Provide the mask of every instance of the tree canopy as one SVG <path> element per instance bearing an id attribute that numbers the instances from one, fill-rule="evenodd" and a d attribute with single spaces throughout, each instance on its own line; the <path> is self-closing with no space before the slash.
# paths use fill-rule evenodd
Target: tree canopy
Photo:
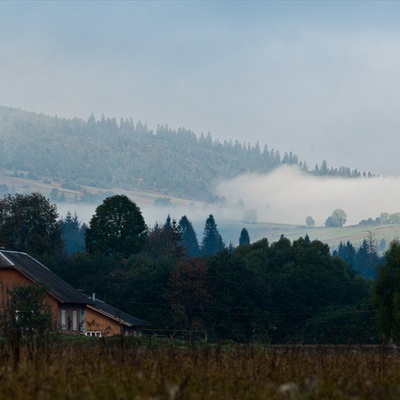
<path id="1" fill-rule="evenodd" d="M 26 252 L 36 256 L 40 256 L 46 254 L 56 254 L 62 251 L 61 229 L 57 221 L 58 215 L 57 210 L 55 205 L 50 203 L 49 200 L 39 193 L 32 193 L 27 195 L 17 194 L 13 196 L 9 194 L 5 196 L 0 201 L 0 245 L 10 250 L 14 250 Z"/>
<path id="2" fill-rule="evenodd" d="M 328 227 L 339 227 L 343 226 L 346 222 L 347 218 L 347 214 L 341 209 L 335 209 L 332 213 L 332 215 L 328 217 L 326 221 L 325 222 L 325 226 Z"/>
<path id="3" fill-rule="evenodd" d="M 86 248 L 89 253 L 94 253 L 98 252 L 110 255 L 121 255 L 127 257 L 132 254 L 139 252 L 143 247 L 147 231 L 144 219 L 138 206 L 125 195 L 115 195 L 105 199 L 102 204 L 97 207 L 95 213 L 91 219 L 85 235 Z"/>

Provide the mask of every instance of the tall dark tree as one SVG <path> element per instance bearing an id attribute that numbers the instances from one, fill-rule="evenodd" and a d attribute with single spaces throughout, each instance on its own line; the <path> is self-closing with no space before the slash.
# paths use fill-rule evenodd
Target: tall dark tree
<path id="1" fill-rule="evenodd" d="M 58 215 L 57 210 L 55 205 L 50 203 L 49 200 L 39 193 L 32 193 L 28 195 L 15 194 L 15 196 L 7 195 L 0 201 L 0 246 L 4 247 L 11 250 L 15 250 L 27 252 L 37 257 L 46 254 L 57 254 L 61 252 L 63 247 L 62 243 L 60 226 L 57 221 Z"/>
<path id="2" fill-rule="evenodd" d="M 337 255 L 343 259 L 352 267 L 355 265 L 356 251 L 353 245 L 348 240 L 345 245 L 342 241 L 339 244 Z"/>
<path id="3" fill-rule="evenodd" d="M 226 247 L 219 232 L 217 228 L 217 225 L 212 214 L 210 214 L 205 223 L 201 251 L 204 256 L 207 256 L 215 254 L 221 251 Z"/>
<path id="4" fill-rule="evenodd" d="M 164 228 L 167 230 L 171 230 L 172 228 L 171 218 L 170 215 L 168 215 L 164 225 Z"/>
<path id="5" fill-rule="evenodd" d="M 377 273 L 377 266 L 381 263 L 381 259 L 378 255 L 376 246 L 375 241 L 371 234 L 367 237 L 369 238 L 364 238 L 355 256 L 354 269 L 365 277 L 370 278 L 375 278 Z"/>
<path id="6" fill-rule="evenodd" d="M 119 255 L 127 257 L 140 251 L 143 247 L 145 240 L 147 231 L 144 219 L 138 206 L 125 195 L 115 195 L 105 199 L 101 205 L 97 207 L 95 213 L 90 222 L 85 235 L 86 248 L 89 253 L 94 253 L 99 252 L 108 255 Z"/>
<path id="7" fill-rule="evenodd" d="M 69 211 L 65 218 L 59 221 L 62 233 L 62 238 L 64 245 L 64 250 L 67 256 L 76 253 L 83 252 L 85 249 L 85 234 L 86 226 L 85 224 L 81 224 L 76 213 L 72 217 L 72 215 Z"/>
<path id="8" fill-rule="evenodd" d="M 178 225 L 182 236 L 182 240 L 183 246 L 188 256 L 193 257 L 199 256 L 199 245 L 196 233 L 190 220 L 184 215 L 180 220 Z"/>
<path id="9" fill-rule="evenodd" d="M 241 231 L 239 239 L 239 245 L 249 245 L 250 243 L 250 237 L 248 232 L 246 228 L 243 228 Z"/>

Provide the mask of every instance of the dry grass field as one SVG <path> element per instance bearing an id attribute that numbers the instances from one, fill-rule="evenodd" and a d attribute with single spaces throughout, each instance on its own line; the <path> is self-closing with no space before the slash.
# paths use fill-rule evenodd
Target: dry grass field
<path id="1" fill-rule="evenodd" d="M 221 345 L 185 344 L 167 341 L 161 342 L 153 339 L 137 340 L 117 338 L 109 340 L 86 338 L 86 340 L 47 343 L 38 348 L 23 345 L 19 350 L 3 343 L 0 349 L 0 399 L 150 399 L 301 399 L 398 399 L 400 395 L 400 354 L 393 349 L 379 348 L 337 347 L 308 347 L 296 346 L 274 347 L 269 346 L 225 344 Z"/>

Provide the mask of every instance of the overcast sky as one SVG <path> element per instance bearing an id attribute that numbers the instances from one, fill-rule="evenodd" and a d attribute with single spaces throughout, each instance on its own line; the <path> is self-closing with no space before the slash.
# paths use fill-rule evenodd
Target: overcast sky
<path id="1" fill-rule="evenodd" d="M 198 134 L 210 132 L 215 139 L 235 139 L 252 143 L 259 142 L 281 152 L 292 151 L 312 168 L 325 159 L 330 167 L 343 165 L 383 175 L 400 175 L 400 23 L 400 2 L 346 1 L 275 2 L 227 1 L 77 2 L 13 2 L 1 1 L 0 9 L 0 105 L 65 117 L 88 118 L 92 111 L 96 117 L 129 117 L 146 122 L 152 130 L 159 124 L 167 124 L 172 128 L 184 127 Z"/>

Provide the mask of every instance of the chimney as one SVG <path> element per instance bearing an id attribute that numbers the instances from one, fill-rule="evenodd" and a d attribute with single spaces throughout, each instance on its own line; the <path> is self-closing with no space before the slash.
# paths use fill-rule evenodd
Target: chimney
<path id="1" fill-rule="evenodd" d="M 96 297 L 94 292 L 92 295 L 92 300 L 95 301 L 96 301 Z"/>

